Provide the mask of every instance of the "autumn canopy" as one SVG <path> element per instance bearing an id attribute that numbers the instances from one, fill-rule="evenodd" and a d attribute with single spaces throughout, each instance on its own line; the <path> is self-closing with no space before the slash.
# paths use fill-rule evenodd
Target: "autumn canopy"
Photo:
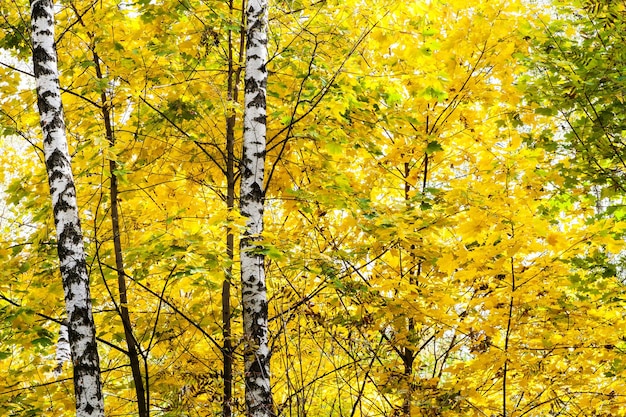
<path id="1" fill-rule="evenodd" d="M 529 1 L 399 0 L 0 0 L 0 416 L 447 417 L 626 416 L 626 46 L 626 4 L 607 0 Z"/>

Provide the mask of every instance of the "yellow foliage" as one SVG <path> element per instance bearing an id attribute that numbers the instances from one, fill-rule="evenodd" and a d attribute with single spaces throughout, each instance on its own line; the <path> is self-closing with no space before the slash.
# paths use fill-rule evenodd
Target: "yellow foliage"
<path id="1" fill-rule="evenodd" d="M 274 401 L 282 415 L 348 415 L 375 416 L 414 415 L 434 416 L 517 415 L 600 411 L 620 415 L 614 400 L 624 395 L 623 288 L 606 264 L 623 249 L 624 222 L 596 220 L 583 185 L 570 189 L 555 168 L 552 151 L 529 147 L 526 131 L 545 130 L 545 120 L 526 108 L 516 82 L 527 70 L 518 57 L 529 52 L 525 36 L 536 36 L 527 23 L 536 15 L 527 4 L 500 0 L 473 4 L 454 0 L 422 2 L 276 2 L 272 4 L 268 99 L 268 173 L 273 174 L 266 191 L 265 231 L 257 249 L 266 255 Z M 223 2 L 173 1 L 122 3 L 65 2 L 57 14 L 64 103 L 90 268 L 100 352 L 108 415 L 136 414 L 127 356 L 116 347 L 124 346 L 124 333 L 114 301 L 118 298 L 110 219 L 110 175 L 118 177 L 123 249 L 133 330 L 142 352 L 154 415 L 214 415 L 220 412 L 223 378 L 222 286 L 227 279 L 233 288 L 234 415 L 244 415 L 241 312 L 238 282 L 238 238 L 246 219 L 227 205 L 226 117 L 235 113 L 234 156 L 240 157 L 243 74 L 237 79 L 238 97 L 226 89 L 231 48 L 233 77 L 240 69 L 240 10 Z M 55 320 L 64 315 L 41 151 L 24 141 L 16 148 L 3 144 L 0 160 L 8 204 L 2 208 L 0 257 L 6 268 L 0 286 L 0 316 L 7 325 L 0 333 L 0 415 L 31 409 L 40 414 L 72 415 L 71 385 L 42 370 L 54 368 Z M 22 91 L 14 71 L 2 69 L 0 120 L 22 138 L 39 144 L 33 92 Z M 15 28 L 29 9 L 21 0 L 5 12 Z M 111 148 L 103 123 L 102 106 L 111 110 L 116 144 Z M 234 233 L 234 255 L 227 254 L 227 232 Z M 103 79 L 95 72 L 94 52 L 99 56 Z M 117 171 L 109 172 L 110 160 L 117 161 Z"/>

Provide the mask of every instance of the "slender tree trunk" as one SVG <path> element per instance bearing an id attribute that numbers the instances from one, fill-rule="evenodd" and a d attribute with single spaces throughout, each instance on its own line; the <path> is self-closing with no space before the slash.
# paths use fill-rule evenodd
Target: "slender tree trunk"
<path id="1" fill-rule="evenodd" d="M 127 290 L 119 223 L 118 181 L 116 173 L 117 165 L 115 160 L 109 159 L 110 179 L 110 208 L 116 269 L 119 295 L 119 313 L 122 321 L 130 365 L 137 398 L 137 409 L 139 417 L 149 417 L 149 407 L 144 387 L 139 358 L 138 344 L 134 336 L 128 308 Z M 110 147 L 115 146 L 115 138 L 107 94 L 103 90 L 101 94 L 102 112 L 106 135 Z M 94 46 L 93 59 L 98 79 L 104 79 L 100 64 L 100 60 Z"/>
<path id="2" fill-rule="evenodd" d="M 268 20 L 267 0 L 250 0 L 246 9 L 247 17 L 246 38 L 247 36 L 244 107 L 243 155 L 241 163 L 241 180 L 240 207 L 242 215 L 247 217 L 246 230 L 240 244 L 243 319 L 245 344 L 244 359 L 247 415 L 251 417 L 265 417 L 274 415 L 270 383 L 269 365 L 270 357 L 268 342 L 268 309 L 266 285 L 265 281 L 264 256 L 255 245 L 263 230 L 264 194 L 264 170 L 266 147 L 267 30 Z"/>
<path id="3" fill-rule="evenodd" d="M 402 408 L 402 415 L 406 417 L 410 417 L 412 412 L 411 404 L 413 393 L 412 385 L 413 375 L 413 365 L 416 356 L 414 350 L 407 346 L 403 349 L 401 358 L 404 366 L 404 377 L 407 385 L 406 392 Z M 411 186 L 409 178 L 411 173 L 410 165 L 407 161 L 404 165 L 404 197 L 407 210 L 411 208 L 410 196 Z M 414 284 L 416 283 L 413 270 L 415 263 L 414 245 L 411 245 L 411 263 L 409 266 L 409 283 Z M 410 336 L 415 330 L 415 325 L 414 320 L 411 316 L 408 320 L 408 327 L 407 329 Z M 425 165 L 427 166 L 429 156 L 425 155 Z M 420 268 L 418 264 L 418 276 Z"/>
<path id="4" fill-rule="evenodd" d="M 223 401 L 222 407 L 223 417 L 232 417 L 233 353 L 231 323 L 232 311 L 230 301 L 231 296 L 232 266 L 234 259 L 234 234 L 230 225 L 227 229 L 226 246 L 229 265 L 225 272 L 225 277 L 222 288 L 222 315 L 224 343 L 223 348 L 223 372 L 224 378 Z M 238 102 L 239 90 L 238 86 L 241 72 L 241 65 L 243 57 L 245 41 L 244 23 L 245 15 L 243 11 L 246 0 L 242 0 L 241 17 L 241 31 L 239 39 L 239 56 L 236 69 L 235 67 L 233 31 L 229 29 L 228 34 L 228 77 L 227 81 L 228 101 L 234 106 Z M 227 191 L 227 208 L 230 214 L 235 206 L 235 159 L 234 155 L 236 115 L 234 107 L 228 109 L 226 121 L 226 139 L 227 157 L 226 161 Z M 229 7 L 231 19 L 235 10 L 234 1 L 229 0 Z"/>
<path id="5" fill-rule="evenodd" d="M 118 279 L 119 303 L 119 313 L 123 324 L 129 360 L 137 397 L 138 411 L 139 417 L 149 417 L 148 394 L 144 388 L 139 360 L 138 345 L 133 333 L 129 312 L 127 306 L 128 306 L 122 247 L 120 238 L 118 200 L 118 182 L 116 174 L 117 165 L 114 160 L 109 160 L 110 182 L 111 217 L 115 260 Z M 109 101 L 105 90 L 101 94 L 101 111 L 103 118 L 106 136 L 110 147 L 115 146 L 115 138 L 111 116 Z M 101 60 L 95 50 L 95 42 L 93 35 L 89 35 L 92 42 L 91 48 L 96 75 L 99 80 L 104 79 L 100 64 Z M 86 27 L 78 10 L 71 4 L 76 17 L 83 27 Z"/>
<path id="6" fill-rule="evenodd" d="M 74 384 L 76 399 L 77 417 L 104 416 L 104 409 L 99 364 L 86 261 L 82 232 L 78 215 L 75 187 L 70 163 L 60 91 L 57 63 L 57 55 L 54 40 L 54 13 L 52 0 L 31 0 L 31 17 L 33 44 L 33 62 L 37 88 L 38 104 L 44 139 L 44 153 L 48 175 L 57 237 L 58 252 L 65 296 L 66 310 L 68 318 L 68 330 L 72 361 L 74 366 Z"/>
<path id="7" fill-rule="evenodd" d="M 232 311 L 230 303 L 231 293 L 232 267 L 230 264 L 225 272 L 225 276 L 222 288 L 222 302 L 223 342 L 222 352 L 223 356 L 223 377 L 224 381 L 222 411 L 224 417 L 232 417 L 232 389 L 233 367 L 233 353 L 231 329 L 231 321 Z M 230 227 L 227 231 L 227 257 L 231 262 L 234 258 L 234 236 Z M 226 196 L 230 201 L 230 193 Z"/>
<path id="8" fill-rule="evenodd" d="M 404 367 L 404 377 L 407 383 L 407 387 L 402 409 L 402 415 L 406 417 L 410 417 L 412 413 L 412 398 L 414 393 L 413 382 L 414 363 L 416 358 L 417 353 L 412 348 L 407 346 L 403 349 L 401 357 Z M 413 243 L 410 248 L 411 250 L 411 260 L 409 278 L 410 285 L 417 285 L 421 272 L 421 261 L 418 261 L 415 252 L 416 247 Z M 407 210 L 411 209 L 412 204 L 410 200 L 411 184 L 409 179 L 411 174 L 411 167 L 409 163 L 405 161 L 404 166 L 404 199 Z M 422 183 L 422 196 L 424 198 L 428 180 L 429 156 L 426 152 L 424 155 L 424 167 Z M 415 332 L 415 321 L 413 317 L 409 317 L 407 328 L 409 335 Z M 426 128 L 428 133 L 428 118 Z M 411 271 L 415 268 L 415 272 Z"/>

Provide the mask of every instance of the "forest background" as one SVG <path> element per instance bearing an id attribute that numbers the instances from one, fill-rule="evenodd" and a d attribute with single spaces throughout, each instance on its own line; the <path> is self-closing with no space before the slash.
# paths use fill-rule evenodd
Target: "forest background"
<path id="1" fill-rule="evenodd" d="M 626 416 L 626 346 L 623 197 L 626 192 L 625 3 L 604 0 L 560 1 L 552 5 L 522 1 L 393 1 L 277 0 L 269 3 L 266 172 L 263 192 L 265 229 L 252 252 L 263 256 L 267 285 L 273 414 L 288 416 Z M 243 331 L 239 242 L 247 223 L 239 211 L 247 0 L 61 1 L 56 4 L 56 42 L 66 125 L 87 255 L 106 415 L 201 416 L 246 415 Z M 0 250 L 0 414 L 9 416 L 74 415 L 75 405 L 71 364 L 61 364 L 56 355 L 65 308 L 32 70 L 30 7 L 24 0 L 0 0 L 0 44 L 0 180 L 4 187 Z"/>

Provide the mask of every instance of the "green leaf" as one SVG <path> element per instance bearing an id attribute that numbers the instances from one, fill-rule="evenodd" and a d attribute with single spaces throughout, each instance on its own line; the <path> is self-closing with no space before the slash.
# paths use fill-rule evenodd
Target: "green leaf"
<path id="1" fill-rule="evenodd" d="M 557 114 L 557 112 L 554 108 L 542 107 L 540 108 L 535 109 L 535 113 L 540 115 L 549 116 L 553 116 Z"/>
<path id="2" fill-rule="evenodd" d="M 264 245 L 263 249 L 261 251 L 264 255 L 271 259 L 277 260 L 281 260 L 285 259 L 285 257 L 283 253 L 275 247 L 270 245 Z"/>
<path id="3" fill-rule="evenodd" d="M 49 338 L 45 337 L 39 337 L 41 338 L 34 339 L 32 342 L 33 345 L 36 345 L 40 347 L 45 347 L 54 345 L 54 341 L 53 343 Z"/>
<path id="4" fill-rule="evenodd" d="M 443 151 L 443 148 L 439 142 L 435 141 L 432 141 L 428 143 L 428 144 L 425 151 L 427 155 L 434 154 L 432 153 Z"/>

